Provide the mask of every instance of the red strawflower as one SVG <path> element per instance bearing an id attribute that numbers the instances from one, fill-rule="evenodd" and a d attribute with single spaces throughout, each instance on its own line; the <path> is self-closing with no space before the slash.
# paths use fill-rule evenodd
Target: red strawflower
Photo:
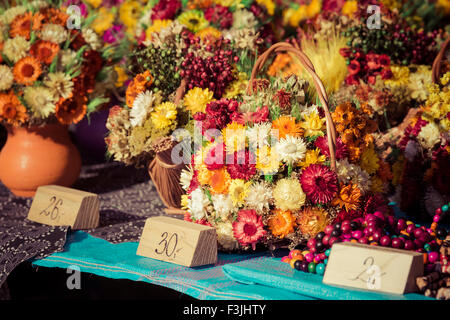
<path id="1" fill-rule="evenodd" d="M 279 106 L 283 109 L 289 108 L 291 105 L 290 98 L 291 100 L 291 94 L 283 89 L 279 89 L 275 95 L 275 99 L 276 97 Z"/>
<path id="2" fill-rule="evenodd" d="M 393 74 L 390 68 L 383 68 L 381 72 L 381 76 L 383 80 L 391 79 L 393 76 Z"/>
<path id="3" fill-rule="evenodd" d="M 322 10 L 325 11 L 334 11 L 332 12 L 340 13 L 340 12 L 342 8 L 345 3 L 345 0 L 324 0 L 322 4 Z"/>
<path id="4" fill-rule="evenodd" d="M 257 123 L 266 122 L 268 118 L 269 110 L 267 106 L 263 106 L 265 107 L 260 107 L 255 110 L 257 111 L 251 112 L 251 111 L 239 114 L 240 113 L 233 114 L 232 119 L 238 123 L 244 125 L 248 123 Z"/>
<path id="5" fill-rule="evenodd" d="M 378 55 L 373 53 L 370 53 L 366 55 L 366 62 L 369 69 L 374 70 L 380 68 L 379 57 Z"/>
<path id="6" fill-rule="evenodd" d="M 353 220 L 358 218 L 361 217 L 361 212 L 356 210 L 351 210 L 347 212 L 345 209 L 341 209 L 338 213 L 333 223 L 337 223 L 342 222 L 346 220 Z"/>
<path id="7" fill-rule="evenodd" d="M 358 85 L 359 83 L 359 77 L 358 77 L 355 75 L 348 75 L 345 79 L 345 83 L 348 85 Z"/>
<path id="8" fill-rule="evenodd" d="M 205 160 L 205 164 L 208 170 L 214 170 L 222 168 L 224 165 L 226 157 L 225 146 L 223 143 L 219 143 L 210 149 L 207 154 Z"/>
<path id="9" fill-rule="evenodd" d="M 256 172 L 256 159 L 254 154 L 246 150 L 235 151 L 233 155 L 228 155 L 226 160 L 227 164 L 226 168 L 232 179 L 237 179 L 250 180 Z"/>
<path id="10" fill-rule="evenodd" d="M 229 11 L 228 7 L 225 7 L 220 5 L 216 5 L 212 7 L 208 7 L 204 12 L 204 18 L 213 24 L 220 26 L 221 29 L 227 29 L 231 27 L 233 22 L 233 16 L 231 11 Z"/>
<path id="11" fill-rule="evenodd" d="M 242 246 L 246 246 L 251 245 L 254 251 L 257 242 L 266 234 L 266 230 L 264 230 L 264 225 L 262 221 L 262 217 L 257 214 L 255 210 L 240 210 L 238 213 L 238 218 L 233 224 L 233 232 L 236 239 Z"/>
<path id="12" fill-rule="evenodd" d="M 195 190 L 200 186 L 200 184 L 198 180 L 198 172 L 199 171 L 195 170 L 188 189 L 187 192 L 189 194 L 193 192 Z"/>
<path id="13" fill-rule="evenodd" d="M 155 20 L 172 19 L 174 18 L 176 13 L 181 7 L 181 1 L 175 0 L 161 0 L 153 7 L 152 11 L 151 20 L 153 21 Z"/>
<path id="14" fill-rule="evenodd" d="M 352 60 L 348 66 L 348 71 L 350 75 L 355 75 L 359 73 L 361 69 L 361 67 L 360 63 L 356 60 Z"/>
<path id="15" fill-rule="evenodd" d="M 312 164 L 302 171 L 302 174 L 300 178 L 301 185 L 303 190 L 309 199 L 314 203 L 327 203 L 331 201 L 337 193 L 338 187 L 338 181 L 336 173 L 331 170 L 326 166 L 318 164 Z"/>
<path id="16" fill-rule="evenodd" d="M 381 67 L 389 67 L 391 62 L 390 57 L 388 55 L 384 54 L 380 55 L 379 54 L 378 61 Z"/>
<path id="17" fill-rule="evenodd" d="M 347 147 L 342 141 L 339 137 L 338 137 L 336 141 L 336 146 L 335 150 L 336 158 L 337 160 L 342 159 L 348 157 L 349 153 Z M 330 154 L 328 144 L 328 140 L 327 136 L 322 136 L 324 137 L 318 137 L 315 142 L 315 146 L 319 148 L 322 154 L 327 155 L 325 156 L 330 157 Z"/>

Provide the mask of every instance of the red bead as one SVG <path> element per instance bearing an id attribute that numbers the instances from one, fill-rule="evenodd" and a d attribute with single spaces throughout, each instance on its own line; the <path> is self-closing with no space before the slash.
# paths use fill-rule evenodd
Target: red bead
<path id="1" fill-rule="evenodd" d="M 387 246 L 386 247 L 390 245 L 391 243 L 391 238 L 388 236 L 387 235 L 383 236 L 380 240 L 380 244 L 383 246 Z"/>
<path id="2" fill-rule="evenodd" d="M 437 215 L 441 215 L 442 214 L 442 210 L 439 206 L 439 208 L 437 208 L 435 212 Z"/>
<path id="3" fill-rule="evenodd" d="M 331 233 L 334 229 L 335 228 L 331 225 L 329 225 L 325 227 L 324 231 L 327 235 L 331 234 Z"/>
<path id="4" fill-rule="evenodd" d="M 414 224 L 409 224 L 406 229 L 406 231 L 408 234 L 412 234 L 415 230 L 416 228 Z"/>
<path id="5" fill-rule="evenodd" d="M 315 247 L 316 243 L 316 240 L 313 238 L 312 238 L 308 240 L 307 244 L 308 248 L 312 248 Z"/>
<path id="6" fill-rule="evenodd" d="M 361 238 L 357 241 L 360 243 L 364 244 L 368 244 L 368 239 L 364 237 L 362 238 Z"/>
<path id="7" fill-rule="evenodd" d="M 329 243 L 330 236 L 329 235 L 325 235 L 322 240 L 322 242 L 324 245 L 328 245 Z"/>
<path id="8" fill-rule="evenodd" d="M 439 252 L 429 252 L 428 255 L 428 260 L 430 263 L 434 263 L 434 262 L 438 261 L 439 254 L 437 253 Z"/>
<path id="9" fill-rule="evenodd" d="M 404 245 L 403 241 L 400 240 L 400 238 L 393 238 L 391 242 L 391 244 L 393 248 L 401 249 L 405 246 Z"/>
<path id="10" fill-rule="evenodd" d="M 373 232 L 372 237 L 373 235 L 373 240 L 377 242 L 379 242 L 383 235 L 381 231 L 382 230 L 375 230 L 377 231 Z"/>
<path id="11" fill-rule="evenodd" d="M 406 240 L 404 245 L 404 249 L 407 250 L 413 250 L 415 249 L 415 245 L 413 241 L 411 240 Z"/>

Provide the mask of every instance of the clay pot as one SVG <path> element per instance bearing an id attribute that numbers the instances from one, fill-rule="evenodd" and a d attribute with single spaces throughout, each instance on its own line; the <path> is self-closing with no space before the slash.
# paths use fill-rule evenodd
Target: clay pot
<path id="1" fill-rule="evenodd" d="M 8 127 L 8 137 L 5 145 L 0 154 L 0 179 L 4 185 L 10 189 L 15 195 L 25 197 L 33 197 L 37 188 L 42 185 L 49 185 L 54 184 L 64 186 L 71 186 L 77 179 L 81 170 L 81 158 L 79 152 L 72 143 L 69 136 L 67 127 L 59 124 L 50 124 L 45 126 L 39 127 L 24 128 L 20 127 Z"/>

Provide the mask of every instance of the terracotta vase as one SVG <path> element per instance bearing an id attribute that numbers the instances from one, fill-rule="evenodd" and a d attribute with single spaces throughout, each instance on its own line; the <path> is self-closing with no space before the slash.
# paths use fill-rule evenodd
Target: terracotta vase
<path id="1" fill-rule="evenodd" d="M 70 139 L 67 127 L 59 124 L 50 124 L 45 126 L 39 127 L 24 128 L 20 127 L 8 127 L 8 137 L 5 145 L 0 154 L 0 179 L 4 185 L 10 189 L 15 195 L 25 197 L 33 197 L 38 186 L 54 184 L 64 186 L 71 186 L 77 179 L 80 173 L 81 167 L 81 158 L 79 152 Z"/>

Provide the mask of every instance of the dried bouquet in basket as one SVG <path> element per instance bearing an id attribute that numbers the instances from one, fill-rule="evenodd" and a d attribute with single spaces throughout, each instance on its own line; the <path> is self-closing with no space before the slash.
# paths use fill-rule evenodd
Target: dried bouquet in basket
<path id="1" fill-rule="evenodd" d="M 79 19 L 80 25 L 73 25 L 69 15 L 64 8 L 56 8 L 51 1 L 23 1 L 16 6 L 6 7 L 0 15 L 0 121 L 12 126 L 32 126 L 50 123 L 60 123 L 66 125 L 79 122 L 85 115 L 95 110 L 101 104 L 107 101 L 102 94 L 106 90 L 99 90 L 98 83 L 102 82 L 102 87 L 108 87 L 109 78 L 105 76 L 108 72 L 108 53 L 102 51 L 101 41 L 95 32 L 88 26 L 89 20 Z"/>
<path id="2" fill-rule="evenodd" d="M 204 112 L 207 103 L 224 97 L 231 98 L 238 98 L 242 96 L 247 85 L 250 71 L 248 67 L 255 60 L 255 56 L 264 48 L 259 33 L 245 40 L 245 46 L 241 44 L 242 37 L 237 37 L 231 40 L 209 34 L 204 36 L 194 33 L 185 25 L 176 20 L 168 23 L 158 30 L 148 33 L 149 37 L 140 45 L 134 48 L 129 57 L 128 73 L 133 77 L 126 90 L 126 105 L 112 107 L 107 125 L 110 132 L 107 138 L 108 150 L 115 160 L 131 165 L 144 165 L 155 155 L 155 147 L 160 151 L 171 148 L 174 142 L 181 141 L 184 136 L 193 134 L 194 115 L 198 112 Z M 180 134 L 171 134 L 177 129 L 186 129 Z"/>
<path id="3" fill-rule="evenodd" d="M 234 99 L 222 99 L 208 103 L 204 112 L 195 114 L 196 128 L 202 136 L 202 142 L 195 151 L 190 166 L 181 173 L 181 183 L 187 194 L 182 196 L 182 206 L 188 211 L 184 219 L 198 223 L 210 225 L 217 229 L 220 247 L 224 250 L 255 249 L 257 245 L 272 246 L 286 245 L 292 247 L 314 236 L 333 221 L 362 216 L 366 211 L 386 205 L 380 196 L 380 186 L 388 177 L 381 177 L 389 168 L 378 169 L 382 166 L 374 148 L 370 133 L 377 127 L 350 103 L 338 107 L 332 117 L 324 103 L 328 103 L 322 86 L 320 88 L 321 106 L 308 94 L 309 82 L 294 75 L 287 78 L 251 80 L 251 89 L 241 102 Z M 277 44 L 279 49 L 287 44 Z M 335 129 L 331 119 L 337 124 Z"/>

